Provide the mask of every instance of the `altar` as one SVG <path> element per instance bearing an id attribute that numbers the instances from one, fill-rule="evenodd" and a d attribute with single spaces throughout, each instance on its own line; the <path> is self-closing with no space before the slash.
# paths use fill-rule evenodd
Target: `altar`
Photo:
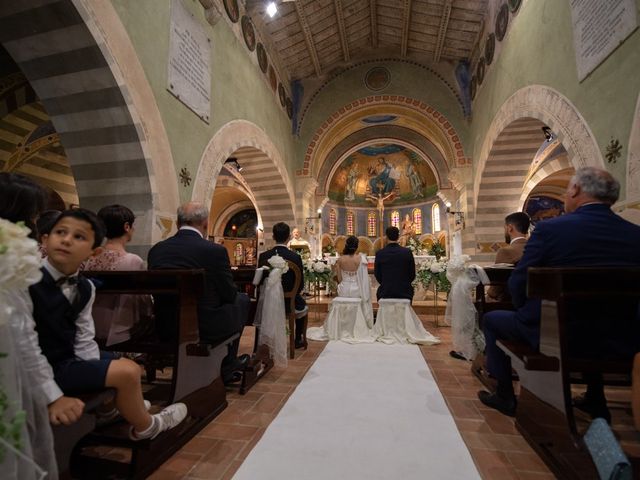
<path id="1" fill-rule="evenodd" d="M 414 259 L 416 266 L 421 265 L 426 262 L 432 262 L 437 259 L 434 255 L 414 255 Z M 329 265 L 334 266 L 340 256 L 325 256 L 323 260 L 326 260 Z M 375 262 L 375 256 L 367 256 L 368 263 L 370 268 L 372 268 Z"/>

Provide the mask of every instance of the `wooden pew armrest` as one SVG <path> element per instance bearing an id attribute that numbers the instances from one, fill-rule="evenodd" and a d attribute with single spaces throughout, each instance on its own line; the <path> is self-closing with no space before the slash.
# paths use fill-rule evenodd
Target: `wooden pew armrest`
<path id="1" fill-rule="evenodd" d="M 499 340 L 497 346 L 513 359 L 516 358 L 523 364 L 525 370 L 538 371 L 559 371 L 560 366 L 558 358 L 545 355 L 525 344 L 517 341 Z"/>

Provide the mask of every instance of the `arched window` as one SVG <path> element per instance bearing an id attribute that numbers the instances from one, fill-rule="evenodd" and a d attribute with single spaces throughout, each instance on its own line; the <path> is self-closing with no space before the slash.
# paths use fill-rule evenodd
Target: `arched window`
<path id="1" fill-rule="evenodd" d="M 440 209 L 438 204 L 437 203 L 433 205 L 432 210 L 432 232 L 436 232 L 441 230 L 440 215 Z"/>
<path id="2" fill-rule="evenodd" d="M 391 226 L 398 228 L 400 227 L 400 215 L 399 211 L 395 210 L 391 212 Z"/>
<path id="3" fill-rule="evenodd" d="M 242 243 L 238 243 L 235 245 L 234 252 L 235 265 L 240 265 L 244 263 L 244 254 L 245 252 L 244 247 Z"/>
<path id="4" fill-rule="evenodd" d="M 354 213 L 351 211 L 347 211 L 346 216 L 346 234 L 349 235 L 355 235 L 354 220 Z"/>
<path id="5" fill-rule="evenodd" d="M 370 237 L 374 237 L 376 236 L 377 226 L 377 216 L 375 212 L 369 212 L 367 218 L 367 235 Z"/>
<path id="6" fill-rule="evenodd" d="M 417 235 L 421 235 L 422 233 L 422 213 L 420 209 L 416 208 L 412 212 L 414 228 L 416 236 Z"/>
<path id="7" fill-rule="evenodd" d="M 330 209 L 329 216 L 329 234 L 334 235 L 338 234 L 337 233 L 336 224 L 337 226 L 336 220 L 337 222 L 337 214 L 335 209 Z"/>

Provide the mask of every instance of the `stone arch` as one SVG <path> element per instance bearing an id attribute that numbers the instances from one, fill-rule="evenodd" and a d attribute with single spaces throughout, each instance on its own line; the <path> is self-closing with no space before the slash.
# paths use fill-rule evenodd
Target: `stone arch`
<path id="1" fill-rule="evenodd" d="M 439 188 L 449 188 L 448 181 L 449 167 L 445 158 L 433 143 L 425 137 L 410 129 L 397 126 L 377 126 L 365 129 L 348 136 L 338 143 L 326 156 L 318 175 L 318 182 L 316 194 L 325 196 L 333 174 L 347 156 L 360 149 L 371 144 L 388 142 L 398 144 L 419 152 L 432 170 L 436 178 Z"/>
<path id="2" fill-rule="evenodd" d="M 481 254 L 486 254 L 486 260 L 491 261 L 495 251 L 503 240 L 503 220 L 505 215 L 521 208 L 527 193 L 531 191 L 535 175 L 527 180 L 530 166 L 544 138 L 541 131 L 542 126 L 549 126 L 566 151 L 566 160 L 546 163 L 539 173 L 544 176 L 567 167 L 595 166 L 605 168 L 602 156 L 595 139 L 585 120 L 569 100 L 554 89 L 545 86 L 533 85 L 519 90 L 507 100 L 499 110 L 487 132 L 479 155 L 473 187 L 473 202 L 468 207 L 467 218 L 475 219 L 464 233 L 463 244 L 468 245 L 471 238 L 475 237 L 475 250 L 478 260 L 484 260 Z"/>
<path id="3" fill-rule="evenodd" d="M 255 200 L 260 221 L 265 232 L 269 232 L 275 223 L 282 221 L 292 225 L 296 224 L 294 209 L 295 199 L 292 184 L 280 153 L 265 132 L 256 125 L 246 120 L 234 120 L 221 127 L 214 135 L 206 147 L 200 161 L 191 199 L 210 205 L 217 179 L 226 159 L 233 156 L 238 158 L 238 162 L 243 168 L 241 175 L 252 193 Z"/>
<path id="4" fill-rule="evenodd" d="M 155 218 L 162 212 L 173 210 L 178 203 L 177 184 L 168 142 L 153 94 L 127 34 L 110 2 L 91 2 L 87 0 L 68 0 L 46 3 L 36 0 L 25 0 L 20 2 L 3 2 L 0 12 L 0 41 L 18 65 L 47 111 L 64 147 L 75 178 L 81 205 L 96 210 L 106 203 L 117 202 L 128 205 L 138 217 L 136 235 L 130 249 L 146 257 L 147 248 L 164 233 Z M 148 143 L 145 129 L 154 140 Z"/>
<path id="5" fill-rule="evenodd" d="M 395 114 L 401 114 L 419 119 L 420 126 L 415 129 L 420 130 L 424 136 L 433 140 L 451 168 L 455 166 L 462 166 L 471 162 L 465 156 L 463 147 L 459 136 L 454 127 L 445 116 L 425 103 L 415 99 L 399 95 L 374 95 L 355 100 L 345 105 L 330 115 L 313 136 L 308 146 L 305 156 L 302 169 L 296 171 L 296 176 L 314 176 L 320 169 L 324 161 L 324 150 L 333 148 L 330 142 L 338 135 L 336 131 L 341 129 L 344 124 L 353 122 L 354 116 L 365 116 L 371 113 L 380 114 L 380 108 L 387 108 Z"/>

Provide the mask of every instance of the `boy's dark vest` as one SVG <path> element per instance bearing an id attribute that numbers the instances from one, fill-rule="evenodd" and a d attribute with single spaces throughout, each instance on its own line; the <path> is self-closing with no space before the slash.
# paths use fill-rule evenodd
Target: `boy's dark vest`
<path id="1" fill-rule="evenodd" d="M 36 325 L 40 347 L 43 353 L 51 365 L 54 366 L 62 361 L 75 358 L 74 348 L 76 331 L 76 321 L 79 315 L 91 298 L 91 286 L 89 280 L 83 277 L 78 277 L 77 292 L 75 299 L 72 305 L 64 295 L 61 289 L 43 266 L 43 277 L 41 281 L 31 286 L 29 291 L 33 304 L 33 315 Z"/>

